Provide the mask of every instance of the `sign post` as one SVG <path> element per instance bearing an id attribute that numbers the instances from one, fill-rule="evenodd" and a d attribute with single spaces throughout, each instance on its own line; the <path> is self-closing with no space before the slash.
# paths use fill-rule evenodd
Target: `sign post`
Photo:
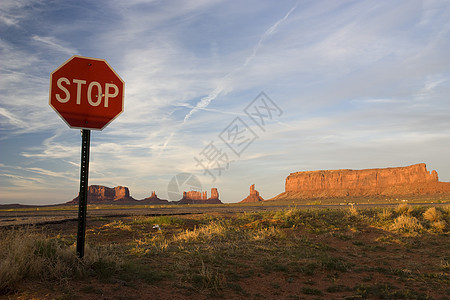
<path id="1" fill-rule="evenodd" d="M 78 219 L 77 242 L 77 254 L 81 259 L 84 255 L 86 224 L 88 183 L 90 143 L 90 136 L 91 130 L 102 130 L 118 116 L 123 112 L 124 100 L 124 82 L 105 60 L 78 56 L 73 56 L 50 74 L 49 104 L 67 124 L 70 128 L 78 128 L 82 130 L 82 139 Z"/>
<path id="2" fill-rule="evenodd" d="M 85 236 L 86 228 L 87 202 L 88 183 L 89 165 L 90 141 L 90 130 L 86 129 L 82 129 L 82 138 L 81 161 L 80 180 L 79 201 L 78 220 L 77 243 L 77 254 L 81 259 L 84 255 Z"/>

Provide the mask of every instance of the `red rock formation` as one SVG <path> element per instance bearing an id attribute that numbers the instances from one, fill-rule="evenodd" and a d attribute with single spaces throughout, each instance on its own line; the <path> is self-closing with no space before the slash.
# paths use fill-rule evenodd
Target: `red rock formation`
<path id="1" fill-rule="evenodd" d="M 117 186 L 118 187 L 114 187 L 114 200 L 116 201 L 117 199 L 130 198 L 130 196 L 129 189 L 127 187 Z"/>
<path id="2" fill-rule="evenodd" d="M 209 199 L 215 200 L 219 200 L 219 194 L 217 188 L 211 188 L 211 197 Z M 205 194 L 206 196 L 206 191 Z"/>
<path id="3" fill-rule="evenodd" d="M 155 191 L 152 191 L 152 195 L 151 196 L 146 198 L 139 201 L 139 204 L 169 204 L 169 201 L 164 199 L 159 199 L 157 196 Z"/>
<path id="4" fill-rule="evenodd" d="M 244 199 L 240 202 L 238 203 L 256 202 L 260 202 L 265 200 L 260 196 L 258 191 L 256 190 L 255 189 L 255 184 L 252 184 L 250 187 L 250 192 L 249 196 Z"/>
<path id="5" fill-rule="evenodd" d="M 291 173 L 286 179 L 285 192 L 272 199 L 301 198 L 334 197 L 350 196 L 399 195 L 415 195 L 445 193 L 450 193 L 450 183 L 438 182 L 438 175 L 436 171 L 428 172 L 424 163 L 414 165 L 405 167 L 353 170 L 348 169 L 338 170 L 330 170 L 310 171 Z"/>
<path id="6" fill-rule="evenodd" d="M 112 188 L 96 185 L 92 185 L 88 187 L 87 202 L 89 204 L 93 204 L 112 203 L 110 202 L 117 203 L 126 203 L 135 202 L 138 200 L 133 199 L 130 195 L 128 187 L 119 186 Z M 67 204 L 74 204 L 78 203 L 79 198 L 78 196 Z"/>
<path id="7" fill-rule="evenodd" d="M 206 200 L 206 193 L 208 192 L 204 192 L 202 195 L 202 192 L 198 191 L 189 191 L 187 192 L 183 192 L 183 199 L 196 200 Z"/>
<path id="8" fill-rule="evenodd" d="M 209 204 L 222 204 L 222 203 L 219 199 L 219 194 L 217 188 L 211 188 L 211 197 L 206 200 L 208 203 Z"/>
<path id="9" fill-rule="evenodd" d="M 175 203 L 180 204 L 222 204 L 222 203 L 219 199 L 219 195 L 217 189 L 218 188 L 212 188 L 211 191 L 211 198 L 207 198 L 207 192 L 205 191 L 206 192 L 193 191 L 183 192 L 183 198 Z"/>

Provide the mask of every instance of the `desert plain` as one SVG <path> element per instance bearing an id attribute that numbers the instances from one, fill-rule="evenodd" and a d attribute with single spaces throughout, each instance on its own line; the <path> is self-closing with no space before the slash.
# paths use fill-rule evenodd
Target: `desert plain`
<path id="1" fill-rule="evenodd" d="M 0 213 L 0 259 L 0 298 L 7 299 L 263 299 L 444 299 L 450 298 L 449 277 L 450 268 L 449 241 L 450 207 L 447 199 L 436 201 L 422 198 L 417 201 L 396 199 L 389 204 L 344 204 L 324 205 L 317 203 L 266 201 L 262 203 L 244 204 L 159 206 L 133 206 L 89 205 L 88 210 L 86 251 L 83 260 L 77 257 L 75 248 L 77 227 L 76 206 L 4 209 Z"/>

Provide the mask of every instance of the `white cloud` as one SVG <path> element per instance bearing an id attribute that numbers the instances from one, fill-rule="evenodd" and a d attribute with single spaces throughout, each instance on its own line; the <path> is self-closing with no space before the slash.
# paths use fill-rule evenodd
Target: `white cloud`
<path id="1" fill-rule="evenodd" d="M 26 124 L 15 115 L 4 108 L 1 108 L 0 106 L 0 116 L 1 114 L 4 118 L 1 119 L 6 120 L 7 120 L 8 123 L 14 126 L 19 127 L 26 127 Z M 5 126 L 4 124 L 3 126 Z"/>
<path id="2" fill-rule="evenodd" d="M 42 44 L 48 48 L 48 50 L 55 51 L 55 50 L 61 52 L 69 57 L 73 55 L 77 55 L 79 51 L 74 48 L 66 46 L 63 46 L 64 42 L 60 41 L 53 37 L 47 37 L 35 35 L 34 36 L 33 34 L 32 39 L 33 40 L 41 44 Z"/>
<path id="3" fill-rule="evenodd" d="M 23 11 L 25 7 L 34 3 L 38 3 L 40 1 L 32 0 L 3 0 L 0 4 L 0 22 L 1 22 L 8 26 L 18 26 L 20 21 L 25 18 L 28 14 Z"/>

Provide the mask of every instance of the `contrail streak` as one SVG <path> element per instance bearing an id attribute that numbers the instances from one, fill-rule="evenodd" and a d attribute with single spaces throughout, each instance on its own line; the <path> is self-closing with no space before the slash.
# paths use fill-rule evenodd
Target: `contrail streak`
<path id="1" fill-rule="evenodd" d="M 296 5 L 290 9 L 283 18 L 279 20 L 268 29 L 265 31 L 256 45 L 253 49 L 253 51 L 251 55 L 247 57 L 243 65 L 237 68 L 225 75 L 222 79 L 220 84 L 208 95 L 200 100 L 197 104 L 185 117 L 183 121 L 184 125 L 192 115 L 197 111 L 208 106 L 212 101 L 218 97 L 225 87 L 223 82 L 233 74 L 245 68 L 254 58 L 264 42 L 266 40 L 275 32 L 279 25 L 283 23 L 296 8 L 298 6 Z"/>
<path id="2" fill-rule="evenodd" d="M 268 29 L 262 34 L 258 42 L 254 47 L 252 53 L 246 58 L 244 63 L 240 66 L 230 72 L 223 77 L 217 87 L 209 94 L 201 99 L 186 115 L 183 121 L 182 126 L 186 123 L 194 113 L 205 108 L 215 99 L 222 93 L 226 86 L 227 79 L 237 72 L 241 71 L 248 66 L 251 61 L 255 58 L 257 53 L 260 49 L 265 41 L 276 32 L 277 28 L 285 21 L 287 20 L 290 15 L 297 7 L 297 4 L 286 13 L 286 15 L 275 23 Z M 172 132 L 169 137 L 164 144 L 162 148 L 163 152 L 174 135 L 175 132 Z"/>

